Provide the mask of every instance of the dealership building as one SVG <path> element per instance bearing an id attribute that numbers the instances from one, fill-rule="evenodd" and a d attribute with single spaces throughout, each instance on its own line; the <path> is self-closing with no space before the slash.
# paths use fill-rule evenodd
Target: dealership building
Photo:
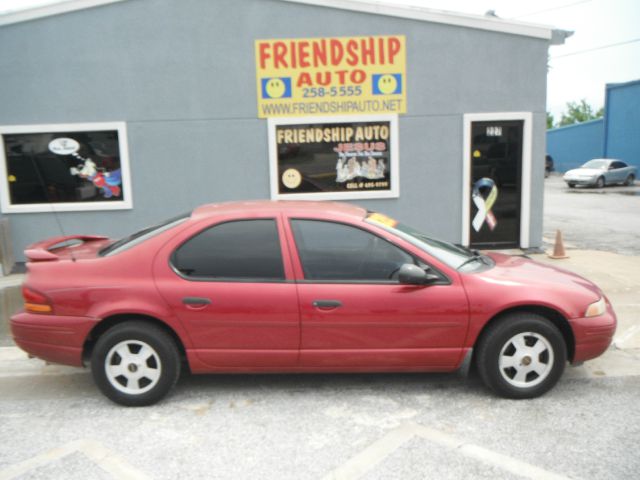
<path id="1" fill-rule="evenodd" d="M 15 257 L 23 261 L 22 249 L 34 241 L 64 233 L 90 233 L 118 237 L 206 203 L 250 199 L 335 200 L 352 202 L 385 213 L 441 239 L 482 248 L 528 248 L 541 246 L 546 118 L 545 112 L 548 47 L 563 42 L 570 32 L 499 18 L 492 14 L 478 16 L 349 0 L 187 0 L 73 0 L 0 17 L 0 71 L 4 82 L 0 94 L 0 172 L 2 219 L 8 218 Z"/>

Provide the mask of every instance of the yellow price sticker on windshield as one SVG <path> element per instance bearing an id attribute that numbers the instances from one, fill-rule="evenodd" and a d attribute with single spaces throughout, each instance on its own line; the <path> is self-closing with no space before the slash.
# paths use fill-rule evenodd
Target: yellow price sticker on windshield
<path id="1" fill-rule="evenodd" d="M 369 220 L 391 228 L 395 227 L 399 222 L 383 214 L 379 213 L 372 213 L 366 218 Z"/>

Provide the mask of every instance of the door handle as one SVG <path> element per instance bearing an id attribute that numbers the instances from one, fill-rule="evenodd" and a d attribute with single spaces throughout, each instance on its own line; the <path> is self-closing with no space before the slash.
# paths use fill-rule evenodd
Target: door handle
<path id="1" fill-rule="evenodd" d="M 207 305 L 212 303 L 210 299 L 209 298 L 197 297 L 185 297 L 182 299 L 182 303 L 186 305 Z"/>
<path id="2" fill-rule="evenodd" d="M 334 309 L 342 306 L 342 302 L 341 302 L 337 300 L 316 300 L 312 302 L 313 306 L 320 309 Z"/>

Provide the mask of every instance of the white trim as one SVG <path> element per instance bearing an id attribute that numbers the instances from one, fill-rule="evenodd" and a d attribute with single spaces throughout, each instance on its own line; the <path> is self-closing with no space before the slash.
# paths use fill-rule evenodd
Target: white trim
<path id="1" fill-rule="evenodd" d="M 438 10 L 414 6 L 407 6 L 393 5 L 378 1 L 340 0 L 281 0 L 286 2 L 338 9 L 423 21 L 498 32 L 551 40 L 554 28 L 550 26 L 504 19 L 495 17 L 468 14 Z"/>
<path id="2" fill-rule="evenodd" d="M 378 1 L 348 0 L 279 0 L 286 2 L 352 11 L 450 25 L 524 36 L 548 40 L 552 40 L 554 28 L 550 26 L 486 16 L 468 14 L 411 6 L 403 6 L 388 4 Z M 62 2 L 18 11 L 10 12 L 0 16 L 0 26 L 12 24 L 66 13 L 89 8 L 121 2 L 125 0 L 68 0 Z"/>
<path id="3" fill-rule="evenodd" d="M 18 23 L 47 17 L 66 13 L 120 2 L 125 0 L 69 0 L 58 3 L 40 6 L 17 11 L 11 11 L 0 16 L 0 26 Z"/>
<path id="4" fill-rule="evenodd" d="M 467 247 L 470 243 L 470 205 L 471 161 L 471 123 L 475 121 L 503 121 L 520 120 L 524 121 L 523 131 L 521 186 L 520 248 L 529 248 L 530 243 L 532 161 L 532 139 L 533 117 L 532 112 L 498 112 L 494 113 L 486 113 L 464 114 L 463 121 L 463 163 L 462 186 L 462 230 L 461 243 Z"/>
<path id="5" fill-rule="evenodd" d="M 399 138 L 398 115 L 387 114 L 385 115 L 345 115 L 339 116 L 272 118 L 267 118 L 268 130 L 268 137 L 270 181 L 270 187 L 271 199 L 286 200 L 352 200 L 390 198 L 399 198 Z M 335 123 L 375 122 L 376 121 L 390 121 L 390 175 L 391 185 L 389 190 L 346 192 L 305 193 L 279 194 L 278 190 L 279 180 L 278 175 L 276 131 L 276 126 L 285 125 Z"/>
<path id="6" fill-rule="evenodd" d="M 0 206 L 3 214 L 22 213 L 48 213 L 78 211 L 120 210 L 133 208 L 131 180 L 129 161 L 126 122 L 96 122 L 94 123 L 22 125 L 0 126 L 0 183 L 3 187 L 0 193 Z M 118 137 L 123 199 L 121 201 L 74 203 L 47 203 L 24 205 L 12 205 L 10 201 L 8 176 L 3 135 L 19 133 L 51 133 L 93 131 L 102 131 L 104 130 L 118 130 Z"/>

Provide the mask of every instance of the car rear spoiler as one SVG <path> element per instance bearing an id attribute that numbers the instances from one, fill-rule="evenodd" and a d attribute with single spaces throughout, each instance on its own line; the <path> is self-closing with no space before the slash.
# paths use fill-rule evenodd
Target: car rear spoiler
<path id="1" fill-rule="evenodd" d="M 54 261 L 59 259 L 58 255 L 49 251 L 64 244 L 64 243 L 76 240 L 83 243 L 88 242 L 103 240 L 107 239 L 109 237 L 94 235 L 70 235 L 66 236 L 60 236 L 41 241 L 28 246 L 25 250 L 24 253 L 28 261 L 33 262 Z"/>

